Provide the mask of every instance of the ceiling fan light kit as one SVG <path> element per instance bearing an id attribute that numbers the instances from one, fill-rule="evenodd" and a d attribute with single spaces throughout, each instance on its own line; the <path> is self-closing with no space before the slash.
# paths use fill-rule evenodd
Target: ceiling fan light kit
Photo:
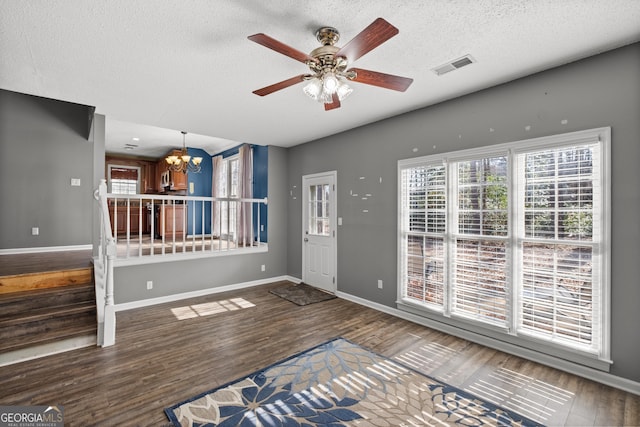
<path id="1" fill-rule="evenodd" d="M 349 62 L 354 61 L 399 33 L 397 29 L 382 18 L 378 18 L 342 48 L 335 46 L 340 38 L 339 31 L 332 27 L 320 27 L 316 33 L 316 39 L 322 44 L 308 55 L 284 44 L 262 33 L 249 36 L 250 40 L 290 57 L 307 65 L 312 73 L 297 76 L 254 91 L 258 96 L 264 96 L 301 82 L 307 82 L 303 89 L 304 93 L 312 99 L 322 103 L 327 111 L 340 107 L 342 101 L 354 91 L 346 82 L 351 81 L 403 92 L 411 85 L 413 79 L 368 70 L 352 68 L 347 70 Z"/>

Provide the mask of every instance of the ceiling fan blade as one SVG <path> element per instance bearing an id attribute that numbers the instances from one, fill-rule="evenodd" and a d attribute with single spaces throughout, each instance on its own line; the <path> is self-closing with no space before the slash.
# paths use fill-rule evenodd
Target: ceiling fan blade
<path id="1" fill-rule="evenodd" d="M 277 83 L 271 85 L 257 90 L 253 91 L 253 93 L 260 96 L 264 96 L 280 90 L 288 87 L 294 85 L 303 81 L 305 76 L 306 75 L 302 74 Z"/>
<path id="2" fill-rule="evenodd" d="M 301 62 L 306 63 L 309 61 L 316 62 L 318 61 L 309 55 L 291 47 L 263 33 L 259 33 L 248 37 L 248 39 L 273 50 Z"/>
<path id="3" fill-rule="evenodd" d="M 352 68 L 346 73 L 355 72 L 357 76 L 350 80 L 360 83 L 372 85 L 388 89 L 404 92 L 412 83 L 414 79 L 389 74 L 357 68 Z"/>
<path id="4" fill-rule="evenodd" d="M 325 103 L 324 105 L 325 111 L 329 111 L 333 109 L 339 108 L 341 105 L 340 101 L 338 97 L 337 93 L 333 93 L 332 96 L 332 103 Z"/>
<path id="5" fill-rule="evenodd" d="M 335 56 L 341 56 L 345 57 L 351 62 L 356 60 L 394 36 L 399 33 L 398 29 L 382 18 L 378 18 L 338 51 Z"/>

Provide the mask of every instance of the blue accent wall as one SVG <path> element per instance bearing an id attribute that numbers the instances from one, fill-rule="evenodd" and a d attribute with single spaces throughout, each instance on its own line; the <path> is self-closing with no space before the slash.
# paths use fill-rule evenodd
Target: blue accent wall
<path id="1" fill-rule="evenodd" d="M 268 147 L 253 145 L 253 190 L 254 198 L 263 198 L 268 197 Z M 254 220 L 254 235 L 260 235 L 260 242 L 267 242 L 267 218 L 268 206 L 261 205 L 259 223 L 263 229 L 262 231 L 258 231 L 258 222 Z M 258 218 L 258 207 L 254 205 L 254 218 Z"/>
<path id="2" fill-rule="evenodd" d="M 189 173 L 188 177 L 187 196 L 193 196 L 212 197 L 212 159 L 211 155 L 202 149 L 192 148 L 188 148 L 188 154 L 194 157 L 202 157 L 201 169 L 201 173 Z M 204 231 L 203 228 L 203 220 L 202 203 L 189 202 L 187 212 L 188 212 L 187 235 L 196 234 L 211 234 L 211 202 L 205 202 L 204 211 Z M 194 188 L 193 193 L 189 192 L 192 183 Z"/>

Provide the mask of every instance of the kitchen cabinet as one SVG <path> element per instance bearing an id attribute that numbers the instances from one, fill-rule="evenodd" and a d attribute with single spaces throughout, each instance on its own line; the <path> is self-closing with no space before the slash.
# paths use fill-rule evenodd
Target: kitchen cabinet
<path id="1" fill-rule="evenodd" d="M 139 205 L 131 203 L 129 214 L 129 232 L 131 236 L 138 234 L 140 230 L 140 220 L 142 214 L 142 232 L 149 232 L 148 210 L 144 207 L 140 210 Z M 126 204 L 116 206 L 111 205 L 109 208 L 109 212 L 112 229 L 112 233 L 115 235 L 126 235 L 127 231 L 127 208 Z"/>
<path id="2" fill-rule="evenodd" d="M 156 205 L 156 218 L 157 222 L 156 226 L 159 236 L 164 236 L 166 240 L 173 238 L 174 232 L 177 239 L 183 239 L 185 235 L 187 209 L 187 205 L 183 204 L 167 204 L 163 205 Z"/>
<path id="3" fill-rule="evenodd" d="M 144 166 L 143 178 L 142 182 L 143 192 L 148 194 L 151 193 L 155 193 L 157 188 L 156 173 L 156 163 L 152 162 L 147 162 Z"/>
<path id="4" fill-rule="evenodd" d="M 170 179 L 171 184 L 172 182 L 171 189 L 174 190 L 186 190 L 187 188 L 188 174 L 180 172 L 171 172 Z"/>
<path id="5" fill-rule="evenodd" d="M 116 210 L 114 206 L 109 206 L 110 224 L 111 222 L 112 232 L 114 235 L 118 234 L 118 235 L 126 233 L 126 220 L 127 222 L 126 213 L 126 207 L 118 206 Z M 114 231 L 114 226 L 116 228 Z"/>

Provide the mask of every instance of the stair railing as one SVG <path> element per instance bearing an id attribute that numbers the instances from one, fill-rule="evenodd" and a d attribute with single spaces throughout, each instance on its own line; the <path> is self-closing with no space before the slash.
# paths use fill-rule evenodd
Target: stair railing
<path id="1" fill-rule="evenodd" d="M 113 236 L 107 201 L 107 185 L 105 179 L 101 179 L 99 186 L 94 192 L 94 197 L 98 202 L 100 215 L 100 239 L 98 249 L 98 254 L 94 262 L 97 313 L 98 323 L 98 345 L 103 346 L 109 346 L 115 344 L 115 318 L 114 295 L 114 283 L 113 279 L 114 269 L 114 262 L 116 257 L 117 249 L 116 243 Z"/>

